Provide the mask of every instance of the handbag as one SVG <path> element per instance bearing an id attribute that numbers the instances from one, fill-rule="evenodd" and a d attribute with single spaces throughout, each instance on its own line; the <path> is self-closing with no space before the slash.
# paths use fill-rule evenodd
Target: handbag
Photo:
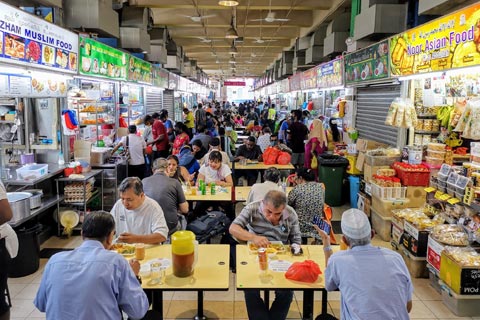
<path id="1" fill-rule="evenodd" d="M 316 156 L 314 156 L 313 158 L 312 156 L 311 163 L 311 169 L 317 169 L 318 167 L 318 161 Z"/>

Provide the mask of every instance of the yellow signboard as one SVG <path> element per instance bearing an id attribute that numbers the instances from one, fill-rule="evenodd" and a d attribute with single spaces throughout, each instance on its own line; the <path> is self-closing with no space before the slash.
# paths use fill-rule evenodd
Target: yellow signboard
<path id="1" fill-rule="evenodd" d="M 390 61 L 391 75 L 396 76 L 401 76 L 429 72 L 441 71 L 450 69 L 476 65 L 480 65 L 480 4 L 478 3 L 441 18 L 432 21 L 393 37 L 390 40 Z"/>

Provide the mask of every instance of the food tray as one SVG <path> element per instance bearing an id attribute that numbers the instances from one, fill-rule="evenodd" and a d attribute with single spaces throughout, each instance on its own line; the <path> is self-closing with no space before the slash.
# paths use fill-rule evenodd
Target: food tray
<path id="1" fill-rule="evenodd" d="M 48 164 L 34 164 L 30 165 L 27 165 L 22 167 L 18 169 L 16 169 L 17 179 L 22 180 L 34 180 L 39 178 L 47 174 L 48 172 Z"/>
<path id="2" fill-rule="evenodd" d="M 110 250 L 114 250 L 118 253 L 126 256 L 130 256 L 135 254 L 135 246 L 130 244 L 122 243 L 114 243 L 110 249 Z"/>
<path id="3" fill-rule="evenodd" d="M 286 252 L 286 248 L 284 244 L 280 241 L 270 241 L 270 243 L 268 247 L 267 248 L 267 253 L 269 254 L 273 253 L 277 253 L 281 254 Z M 249 241 L 247 244 L 248 245 L 248 249 L 250 254 L 258 254 L 258 248 L 254 243 Z"/>

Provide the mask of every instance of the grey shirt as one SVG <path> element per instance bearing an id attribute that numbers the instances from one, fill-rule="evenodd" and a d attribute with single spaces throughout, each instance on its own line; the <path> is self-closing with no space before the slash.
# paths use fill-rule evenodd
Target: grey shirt
<path id="1" fill-rule="evenodd" d="M 287 205 L 283 211 L 279 225 L 274 225 L 268 220 L 267 220 L 262 211 L 263 207 L 262 201 L 257 201 L 251 203 L 244 207 L 240 214 L 236 218 L 233 223 L 247 229 L 248 231 L 257 235 L 264 236 L 271 241 L 281 241 L 285 244 L 290 243 L 290 244 L 294 243 L 301 244 L 301 236 L 297 214 L 293 208 Z"/>
<path id="2" fill-rule="evenodd" d="M 147 196 L 155 200 L 162 207 L 167 225 L 170 231 L 177 227 L 178 221 L 178 217 L 177 212 L 179 204 L 186 202 L 185 196 L 183 190 L 179 181 L 171 178 L 161 173 L 157 173 L 142 180 L 144 191 Z"/>
<path id="3" fill-rule="evenodd" d="M 190 142 L 191 145 L 195 140 L 199 140 L 202 142 L 202 146 L 207 150 L 209 149 L 209 145 L 211 141 L 211 137 L 208 135 L 204 133 L 197 133 Z"/>

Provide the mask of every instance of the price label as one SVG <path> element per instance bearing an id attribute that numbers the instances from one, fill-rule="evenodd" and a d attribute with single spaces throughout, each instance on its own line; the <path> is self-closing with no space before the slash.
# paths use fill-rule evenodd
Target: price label
<path id="1" fill-rule="evenodd" d="M 432 187 L 428 187 L 424 189 L 427 193 L 430 193 L 435 191 L 436 189 Z"/>
<path id="2" fill-rule="evenodd" d="M 436 191 L 434 197 L 437 199 L 441 199 L 439 198 L 445 194 L 439 191 Z"/>
<path id="3" fill-rule="evenodd" d="M 453 205 L 460 202 L 460 200 L 456 198 L 452 198 L 446 201 L 448 202 L 448 203 Z"/>
<path id="4" fill-rule="evenodd" d="M 451 196 L 447 194 L 443 194 L 439 199 L 445 201 L 451 198 Z"/>

